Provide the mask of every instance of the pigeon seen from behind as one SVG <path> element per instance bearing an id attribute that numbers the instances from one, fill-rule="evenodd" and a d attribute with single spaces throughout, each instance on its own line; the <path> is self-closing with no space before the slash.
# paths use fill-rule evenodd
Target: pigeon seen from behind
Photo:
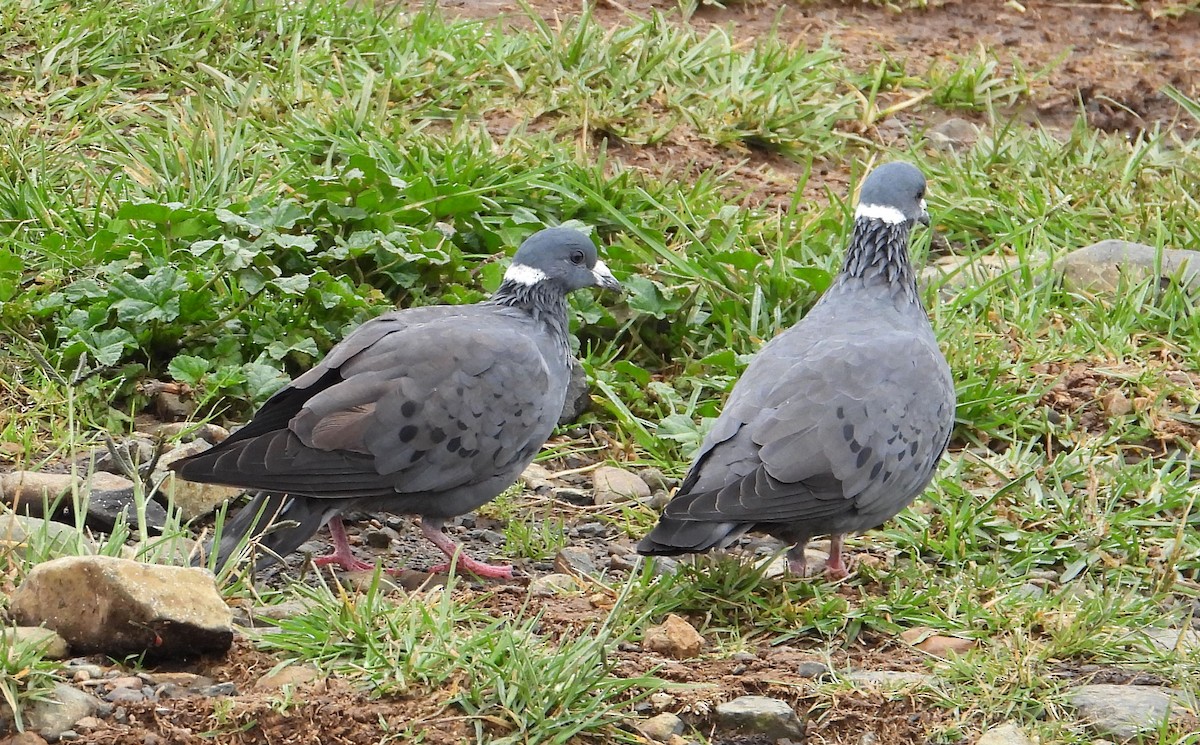
<path id="1" fill-rule="evenodd" d="M 479 508 L 513 483 L 549 437 L 562 411 L 569 377 L 567 294 L 586 287 L 620 288 L 586 234 L 563 227 L 539 231 L 522 243 L 495 294 L 475 305 L 418 307 L 386 313 L 357 327 L 316 366 L 270 397 L 249 423 L 214 448 L 171 464 L 178 475 L 187 480 L 258 490 L 259 494 L 224 527 L 217 553 L 218 566 L 225 563 L 245 537 L 257 537 L 266 551 L 258 565 L 291 553 L 328 521 L 336 544 L 334 552 L 315 561 L 355 569 L 372 568 L 352 555 L 339 515 L 347 510 L 420 515 L 422 532 L 459 567 L 484 577 L 510 578 L 511 567 L 490 565 L 467 557 L 442 530 L 445 520 Z"/>
<path id="2" fill-rule="evenodd" d="M 764 532 L 793 545 L 788 553 L 790 571 L 805 574 L 805 545 L 814 535 L 832 535 L 826 573 L 837 579 L 848 573 L 842 558 L 843 534 L 879 527 L 909 504 L 928 484 L 951 435 L 956 398 L 951 374 L 920 300 L 908 252 L 910 230 L 917 221 L 928 225 L 924 175 L 911 164 L 897 162 L 880 165 L 864 181 L 841 271 L 827 291 L 802 320 L 764 345 L 741 376 L 679 489 L 654 528 L 638 545 L 639 554 L 672 555 L 725 547 L 747 531 Z"/>

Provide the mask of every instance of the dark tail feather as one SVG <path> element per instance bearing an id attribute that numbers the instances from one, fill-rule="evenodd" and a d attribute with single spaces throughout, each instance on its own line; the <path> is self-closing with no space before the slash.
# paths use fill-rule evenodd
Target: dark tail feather
<path id="1" fill-rule="evenodd" d="M 675 555 L 687 553 L 699 553 L 726 546 L 749 529 L 750 525 L 731 522 L 715 522 L 673 519 L 664 516 L 649 534 L 642 539 L 637 546 L 637 553 L 644 555 Z"/>
<path id="2" fill-rule="evenodd" d="M 314 534 L 334 515 L 340 511 L 336 502 L 311 499 L 270 492 L 259 492 L 233 519 L 224 523 L 219 544 L 215 547 L 217 571 L 223 568 L 236 553 L 252 542 L 257 545 L 255 569 L 260 570 L 294 551 Z"/>

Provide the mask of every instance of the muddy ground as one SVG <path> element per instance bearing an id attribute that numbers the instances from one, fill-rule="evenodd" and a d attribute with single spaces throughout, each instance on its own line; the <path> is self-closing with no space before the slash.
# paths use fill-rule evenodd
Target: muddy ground
<path id="1" fill-rule="evenodd" d="M 1170 19 L 1159 15 L 1168 5 L 1151 3 L 1136 12 L 1119 3 L 950 2 L 930 10 L 896 12 L 870 4 L 843 2 L 794 3 L 758 2 L 702 5 L 689 22 L 699 27 L 721 26 L 746 39 L 773 32 L 813 47 L 827 41 L 844 51 L 846 63 L 861 70 L 872 67 L 886 54 L 915 72 L 954 55 L 977 53 L 981 46 L 993 50 L 1007 69 L 1045 70 L 1034 83 L 1032 98 L 1010 114 L 1057 129 L 1069 128 L 1082 110 L 1093 127 L 1131 135 L 1158 126 L 1173 128 L 1181 137 L 1191 137 L 1196 124 L 1160 91 L 1168 83 L 1193 98 L 1200 94 L 1200 15 Z M 381 722 L 426 722 L 427 743 L 454 743 L 474 738 L 469 724 L 429 698 L 375 700 L 335 680 L 308 691 L 309 704 L 280 713 L 273 705 L 277 691 L 255 692 L 254 683 L 278 662 L 241 639 L 227 658 L 191 661 L 174 668 L 234 682 L 239 693 L 230 703 L 198 696 L 128 706 L 126 724 L 113 723 L 83 736 L 86 742 L 149 745 L 156 743 L 379 743 Z M 763 647 L 751 663 L 722 659 L 666 665 L 658 674 L 680 682 L 708 681 L 717 688 L 676 694 L 684 704 L 723 700 L 744 693 L 763 693 L 786 699 L 810 715 L 810 743 L 859 743 L 868 731 L 881 743 L 924 743 L 941 713 L 904 695 L 847 694 L 832 705 L 811 695 L 811 682 L 796 673 L 800 661 L 832 661 L 839 666 L 923 669 L 921 658 L 909 649 L 869 638 L 833 652 L 814 646 Z M 609 143 L 609 153 L 626 166 L 681 177 L 705 168 L 734 169 L 754 200 L 765 204 L 790 198 L 798 166 L 772 153 L 723 149 L 681 137 L 646 149 Z M 359 556 L 383 558 L 388 566 L 426 567 L 442 559 L 407 520 L 363 520 L 348 524 Z M 620 555 L 632 542 L 614 531 L 580 531 L 581 526 L 596 522 L 587 509 L 538 498 L 531 514 L 565 521 L 571 544 L 589 547 L 597 563 L 620 575 Z M 467 582 L 460 591 L 500 614 L 513 613 L 525 600 L 524 585 L 532 578 L 553 571 L 552 562 L 518 562 L 519 578 L 500 588 Z M 535 599 L 546 621 L 566 633 L 601 620 L 608 608 L 587 596 Z M 452 529 L 474 555 L 500 557 L 492 532 L 502 527 L 485 516 L 462 521 Z M 516 3 L 490 0 L 442 0 L 448 12 L 476 18 L 522 13 Z M 676 3 L 602 0 L 595 13 L 605 23 L 619 23 L 627 12 L 674 11 Z M 924 109 L 896 115 L 912 129 L 933 126 L 946 117 L 974 115 Z M 847 190 L 848 173 L 831 166 L 813 172 L 811 183 L 840 194 Z M 619 652 L 618 672 L 632 675 L 662 661 L 631 650 Z M 399 535 L 389 550 L 374 551 L 362 545 L 363 532 L 390 527 Z M 247 728 L 202 735 L 215 728 L 214 706 Z M 548 19 L 561 12 L 556 2 L 531 0 Z M 284 571 L 295 577 L 306 570 L 300 556 Z M 716 732 L 711 742 L 752 743 L 754 739 L 729 739 Z M 574 479 L 585 490 L 590 480 L 585 472 Z M 887 135 L 872 130 L 864 135 L 881 141 Z M 269 583 L 284 579 L 277 571 L 263 579 Z M 580 463 L 551 464 L 571 469 Z"/>

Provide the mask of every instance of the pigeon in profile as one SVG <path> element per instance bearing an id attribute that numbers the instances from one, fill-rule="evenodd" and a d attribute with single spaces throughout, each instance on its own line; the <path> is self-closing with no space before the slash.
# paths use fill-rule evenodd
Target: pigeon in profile
<path id="1" fill-rule="evenodd" d="M 566 295 L 583 287 L 620 288 L 590 239 L 578 230 L 559 227 L 536 232 L 521 245 L 495 294 L 475 305 L 418 307 L 386 313 L 363 324 L 330 351 L 324 360 L 272 396 L 247 425 L 210 450 L 175 462 L 171 467 L 186 480 L 259 490 L 259 494 L 225 527 L 217 550 L 219 566 L 227 561 L 244 537 L 257 537 L 267 551 L 259 566 L 290 553 L 329 521 L 336 549 L 315 562 L 351 569 L 372 568 L 351 554 L 340 516 L 347 509 L 420 515 L 422 533 L 461 568 L 488 578 L 511 578 L 511 567 L 490 565 L 470 558 L 442 530 L 445 521 L 486 504 L 514 482 L 551 434 L 564 407 L 570 360 Z"/>
<path id="2" fill-rule="evenodd" d="M 926 487 L 949 440 L 955 413 L 955 393 L 950 371 L 919 298 L 908 251 L 909 233 L 916 221 L 928 225 L 923 174 L 910 164 L 897 162 L 880 165 L 864 181 L 841 271 L 825 294 L 802 320 L 764 345 L 738 381 L 678 491 L 651 532 L 638 545 L 639 554 L 672 555 L 724 547 L 749 530 L 767 533 L 792 545 L 788 553 L 790 571 L 804 576 L 806 542 L 815 535 L 832 535 L 826 573 L 837 579 L 848 574 L 842 555 L 844 533 L 878 527 L 902 510 Z"/>

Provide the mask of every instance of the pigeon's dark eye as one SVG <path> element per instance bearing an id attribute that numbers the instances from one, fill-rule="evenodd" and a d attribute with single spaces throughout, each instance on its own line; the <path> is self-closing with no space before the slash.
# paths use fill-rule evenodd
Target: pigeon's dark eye
<path id="1" fill-rule="evenodd" d="M 584 252 L 580 251 L 575 251 L 570 257 L 570 261 L 574 264 L 578 265 L 582 265 L 585 260 L 585 256 Z"/>

